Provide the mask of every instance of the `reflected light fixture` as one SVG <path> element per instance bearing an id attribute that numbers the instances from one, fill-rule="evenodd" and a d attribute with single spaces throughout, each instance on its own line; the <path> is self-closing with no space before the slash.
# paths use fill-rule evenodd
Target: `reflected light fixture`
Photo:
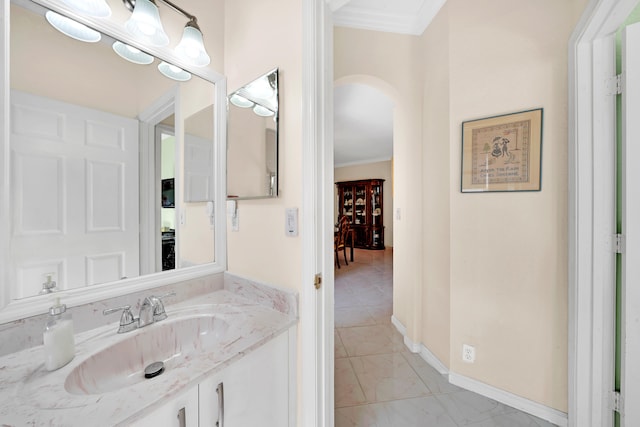
<path id="1" fill-rule="evenodd" d="M 158 47 L 167 46 L 169 43 L 169 39 L 162 26 L 160 19 L 158 8 L 153 0 L 135 0 L 132 14 L 130 18 L 125 24 L 127 30 L 141 41 Z M 129 5 L 132 3 L 125 0 L 125 5 Z"/>
<path id="2" fill-rule="evenodd" d="M 230 98 L 231 103 L 241 108 L 249 108 L 254 106 L 254 103 L 246 98 L 236 93 L 235 92 Z"/>
<path id="3" fill-rule="evenodd" d="M 258 98 L 263 99 L 267 99 L 271 98 L 274 94 L 274 89 L 271 85 L 266 75 L 248 85 L 246 89 L 252 96 Z"/>
<path id="4" fill-rule="evenodd" d="M 197 19 L 193 16 L 186 25 L 184 29 L 182 38 L 180 42 L 176 47 L 175 52 L 179 57 L 189 64 L 200 67 L 208 65 L 210 62 L 210 58 L 204 47 L 203 36 L 201 31 L 197 23 Z"/>
<path id="5" fill-rule="evenodd" d="M 151 64 L 154 60 L 154 57 L 132 46 L 123 43 L 119 41 L 115 41 L 112 46 L 113 50 L 121 57 L 126 60 L 136 64 L 145 65 Z"/>
<path id="6" fill-rule="evenodd" d="M 178 81 L 183 82 L 187 81 L 191 79 L 191 74 L 188 72 L 174 65 L 168 63 L 163 60 L 158 66 L 158 70 L 164 75 L 169 78 Z"/>
<path id="7" fill-rule="evenodd" d="M 94 43 L 101 40 L 101 34 L 98 32 L 76 21 L 52 11 L 48 10 L 45 14 L 47 21 L 56 29 L 67 36 L 80 41 Z"/>
<path id="8" fill-rule="evenodd" d="M 257 104 L 256 104 L 253 109 L 254 113 L 260 116 L 265 117 L 269 117 L 274 115 L 275 113 L 271 110 L 261 105 Z"/>
<path id="9" fill-rule="evenodd" d="M 80 13 L 83 13 L 90 16 L 102 18 L 108 18 L 111 14 L 111 9 L 105 0 L 62 0 L 64 4 L 65 4 L 74 10 Z"/>

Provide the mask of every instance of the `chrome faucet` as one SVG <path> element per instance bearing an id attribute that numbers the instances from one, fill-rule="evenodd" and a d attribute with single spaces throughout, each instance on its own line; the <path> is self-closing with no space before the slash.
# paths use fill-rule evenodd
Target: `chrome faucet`
<path id="1" fill-rule="evenodd" d="M 123 312 L 120 319 L 118 333 L 123 333 L 147 326 L 153 323 L 166 319 L 167 316 L 162 299 L 171 296 L 175 296 L 173 291 L 162 296 L 157 297 L 152 295 L 144 299 L 137 318 L 134 317 L 130 310 L 130 306 L 128 305 L 122 307 L 107 309 L 103 310 L 103 314 L 106 315 L 122 310 Z"/>
<path id="2" fill-rule="evenodd" d="M 140 308 L 138 319 L 138 328 L 141 328 L 150 324 L 154 323 L 154 318 L 153 313 L 155 309 L 155 303 L 148 297 L 146 297 L 143 302 Z"/>

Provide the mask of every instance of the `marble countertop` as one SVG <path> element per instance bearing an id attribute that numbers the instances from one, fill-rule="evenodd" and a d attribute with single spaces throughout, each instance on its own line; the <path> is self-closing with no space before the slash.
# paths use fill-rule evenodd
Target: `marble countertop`
<path id="1" fill-rule="evenodd" d="M 76 349 L 75 357 L 69 364 L 53 372 L 47 372 L 44 367 L 43 347 L 39 346 L 0 357 L 0 425 L 8 426 L 43 425 L 67 426 L 80 425 L 105 426 L 126 425 L 158 408 L 168 400 L 202 381 L 208 376 L 222 369 L 285 331 L 297 323 L 297 318 L 261 304 L 227 290 L 221 290 L 167 307 L 168 319 L 129 333 L 117 334 L 118 322 L 75 335 Z M 98 351 L 137 334 L 184 316 L 212 315 L 227 322 L 235 332 L 214 351 L 204 352 L 188 358 L 179 365 L 166 370 L 162 375 L 130 385 L 123 389 L 99 394 L 71 394 L 65 387 L 65 381 L 71 372 Z"/>

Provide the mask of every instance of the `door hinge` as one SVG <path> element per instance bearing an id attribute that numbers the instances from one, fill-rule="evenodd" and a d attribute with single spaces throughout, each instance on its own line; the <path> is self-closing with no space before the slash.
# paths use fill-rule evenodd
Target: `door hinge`
<path id="1" fill-rule="evenodd" d="M 321 273 L 319 273 L 315 275 L 314 280 L 314 286 L 317 290 L 321 288 L 322 281 L 322 277 Z"/>
<path id="2" fill-rule="evenodd" d="M 623 400 L 622 396 L 621 396 L 620 392 L 616 391 L 612 391 L 610 397 L 610 408 L 614 411 L 619 413 L 622 414 L 624 409 Z"/>
<path id="3" fill-rule="evenodd" d="M 606 85 L 607 90 L 607 94 L 613 96 L 622 94 L 622 76 L 623 75 L 619 74 L 607 80 Z"/>
<path id="4" fill-rule="evenodd" d="M 614 235 L 613 244 L 613 249 L 614 253 L 621 254 L 623 254 L 625 250 L 625 236 L 622 234 L 616 234 Z"/>

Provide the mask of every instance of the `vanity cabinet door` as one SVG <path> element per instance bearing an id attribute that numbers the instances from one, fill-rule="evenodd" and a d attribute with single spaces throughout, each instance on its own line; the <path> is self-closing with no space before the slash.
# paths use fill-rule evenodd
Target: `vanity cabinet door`
<path id="1" fill-rule="evenodd" d="M 131 426 L 140 427 L 156 427 L 160 426 L 173 427 L 199 427 L 198 396 L 198 387 L 196 386 L 168 402 L 141 419 L 131 424 Z"/>
<path id="2" fill-rule="evenodd" d="M 199 393 L 200 427 L 245 427 L 250 426 L 273 427 L 285 427 L 289 425 L 289 357 L 288 332 L 285 332 L 226 368 L 221 372 L 200 383 Z"/>

